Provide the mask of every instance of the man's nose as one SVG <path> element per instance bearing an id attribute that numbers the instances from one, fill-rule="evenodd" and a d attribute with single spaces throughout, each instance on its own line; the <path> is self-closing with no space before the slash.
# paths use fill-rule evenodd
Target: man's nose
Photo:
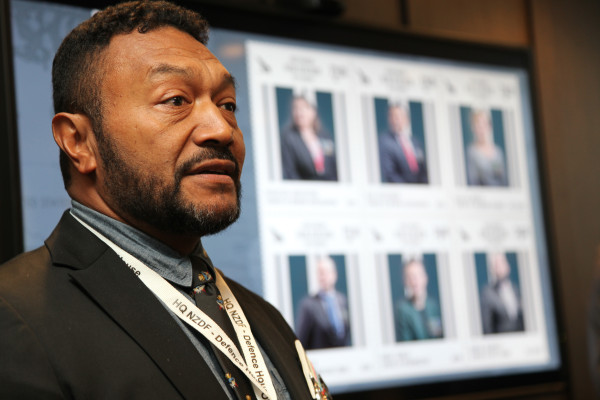
<path id="1" fill-rule="evenodd" d="M 225 116 L 224 111 L 211 101 L 206 101 L 196 106 L 193 115 L 195 125 L 192 134 L 192 139 L 196 145 L 200 146 L 204 145 L 222 146 L 226 146 L 232 143 L 234 138 L 234 132 L 235 128 Z"/>

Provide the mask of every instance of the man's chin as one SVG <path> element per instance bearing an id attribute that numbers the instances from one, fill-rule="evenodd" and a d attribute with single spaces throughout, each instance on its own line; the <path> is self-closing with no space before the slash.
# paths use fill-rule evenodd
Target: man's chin
<path id="1" fill-rule="evenodd" d="M 225 230 L 233 224 L 239 217 L 239 212 L 233 213 L 219 216 L 219 218 L 211 218 L 207 220 L 203 221 L 196 232 L 200 236 L 207 236 L 216 234 L 221 232 Z"/>
<path id="2" fill-rule="evenodd" d="M 237 207 L 239 201 L 238 188 L 226 185 L 214 188 L 200 187 L 192 185 L 182 185 L 177 196 L 178 200 L 182 201 L 191 206 L 198 209 L 214 210 L 216 212 L 232 207 Z"/>
<path id="3" fill-rule="evenodd" d="M 225 192 L 215 194 L 214 192 L 208 193 L 191 190 L 185 190 L 182 184 L 182 188 L 178 192 L 176 203 L 169 207 L 172 211 L 170 213 L 176 223 L 171 225 L 172 229 L 178 230 L 180 233 L 197 235 L 202 236 L 211 235 L 222 231 L 232 224 L 239 218 L 240 212 L 240 203 L 237 189 Z"/>
<path id="4" fill-rule="evenodd" d="M 213 216 L 216 218 L 220 218 L 229 219 L 231 215 L 235 215 L 239 214 L 239 203 L 236 197 L 230 196 L 219 196 L 217 199 L 211 199 L 209 204 L 204 203 L 192 205 L 195 211 L 196 209 L 196 215 L 201 216 Z"/>
<path id="5" fill-rule="evenodd" d="M 197 198 L 209 198 L 225 196 L 231 196 L 236 197 L 239 185 L 239 182 L 227 175 L 209 174 L 197 174 L 184 176 L 180 183 L 181 192 L 187 193 L 187 196 Z"/>
<path id="6" fill-rule="evenodd" d="M 236 200 L 229 204 L 216 204 L 211 207 L 205 207 L 198 209 L 194 213 L 193 221 L 189 221 L 194 227 L 194 233 L 203 236 L 215 234 L 224 230 L 236 221 L 240 215 L 240 207 Z"/>

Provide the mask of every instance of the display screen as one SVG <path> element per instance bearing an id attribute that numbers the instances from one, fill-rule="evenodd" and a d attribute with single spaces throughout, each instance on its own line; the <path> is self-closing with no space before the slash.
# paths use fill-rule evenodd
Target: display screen
<path id="1" fill-rule="evenodd" d="M 247 150 L 243 176 L 243 208 L 241 220 L 224 233 L 203 240 L 216 266 L 274 304 L 294 329 L 333 393 L 555 370 L 560 366 L 539 182 L 527 70 L 460 62 L 272 37 L 215 28 L 211 33 L 209 47 L 238 80 L 238 122 L 244 134 Z M 52 113 L 50 74 L 52 58 L 63 37 L 92 11 L 58 4 L 11 0 L 25 245 L 28 250 L 40 246 L 69 204 L 60 176 L 57 148 L 52 139 L 50 124 Z"/>

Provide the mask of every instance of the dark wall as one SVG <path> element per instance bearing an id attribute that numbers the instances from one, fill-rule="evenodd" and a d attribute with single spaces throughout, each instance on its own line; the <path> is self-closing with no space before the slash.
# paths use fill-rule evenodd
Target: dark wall
<path id="1" fill-rule="evenodd" d="M 591 285 L 595 277 L 594 265 L 596 256 L 596 249 L 600 243 L 600 111 L 600 2 L 592 0 L 568 2 L 551 0 L 547 1 L 531 1 L 531 18 L 532 48 L 536 66 L 539 113 L 541 119 L 546 170 L 553 238 L 550 243 L 554 248 L 566 340 L 567 357 L 571 374 L 571 394 L 573 399 L 593 399 L 591 380 L 587 364 L 589 353 L 586 339 L 587 315 L 590 298 Z"/>
<path id="2" fill-rule="evenodd" d="M 11 49 L 9 1 L 2 1 L 0 5 L 0 144 L 0 262 L 7 260 L 22 251 L 20 187 L 18 177 L 18 149 L 16 139 L 16 117 L 13 100 L 14 96 L 12 65 L 12 53 Z"/>

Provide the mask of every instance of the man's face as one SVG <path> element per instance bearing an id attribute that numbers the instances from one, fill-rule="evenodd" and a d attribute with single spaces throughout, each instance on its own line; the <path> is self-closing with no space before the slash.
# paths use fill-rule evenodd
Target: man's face
<path id="1" fill-rule="evenodd" d="M 404 282 L 405 286 L 409 289 L 413 296 L 420 297 L 425 294 L 428 282 L 428 278 L 424 266 L 419 262 L 415 261 L 406 265 L 404 269 Z"/>
<path id="2" fill-rule="evenodd" d="M 389 108 L 388 113 L 388 121 L 389 129 L 393 132 L 397 134 L 403 132 L 409 124 L 408 116 L 405 110 L 402 107 L 394 106 Z"/>
<path id="3" fill-rule="evenodd" d="M 492 273 L 496 280 L 501 280 L 507 278 L 510 274 L 510 265 L 505 255 L 501 253 L 491 254 L 491 269 Z"/>
<path id="4" fill-rule="evenodd" d="M 328 291 L 334 289 L 335 285 L 337 281 L 337 272 L 336 267 L 334 261 L 330 258 L 323 258 L 318 261 L 317 269 L 319 286 L 321 290 Z"/>
<path id="5" fill-rule="evenodd" d="M 170 233 L 202 236 L 220 231 L 237 219 L 239 212 L 240 178 L 245 152 L 243 138 L 234 113 L 236 99 L 235 86 L 229 73 L 207 48 L 187 34 L 167 26 L 144 34 L 136 32 L 114 37 L 104 54 L 104 77 L 101 88 L 103 109 L 102 133 L 97 135 L 100 160 L 96 173 L 99 195 L 116 214 L 132 225 Z"/>

